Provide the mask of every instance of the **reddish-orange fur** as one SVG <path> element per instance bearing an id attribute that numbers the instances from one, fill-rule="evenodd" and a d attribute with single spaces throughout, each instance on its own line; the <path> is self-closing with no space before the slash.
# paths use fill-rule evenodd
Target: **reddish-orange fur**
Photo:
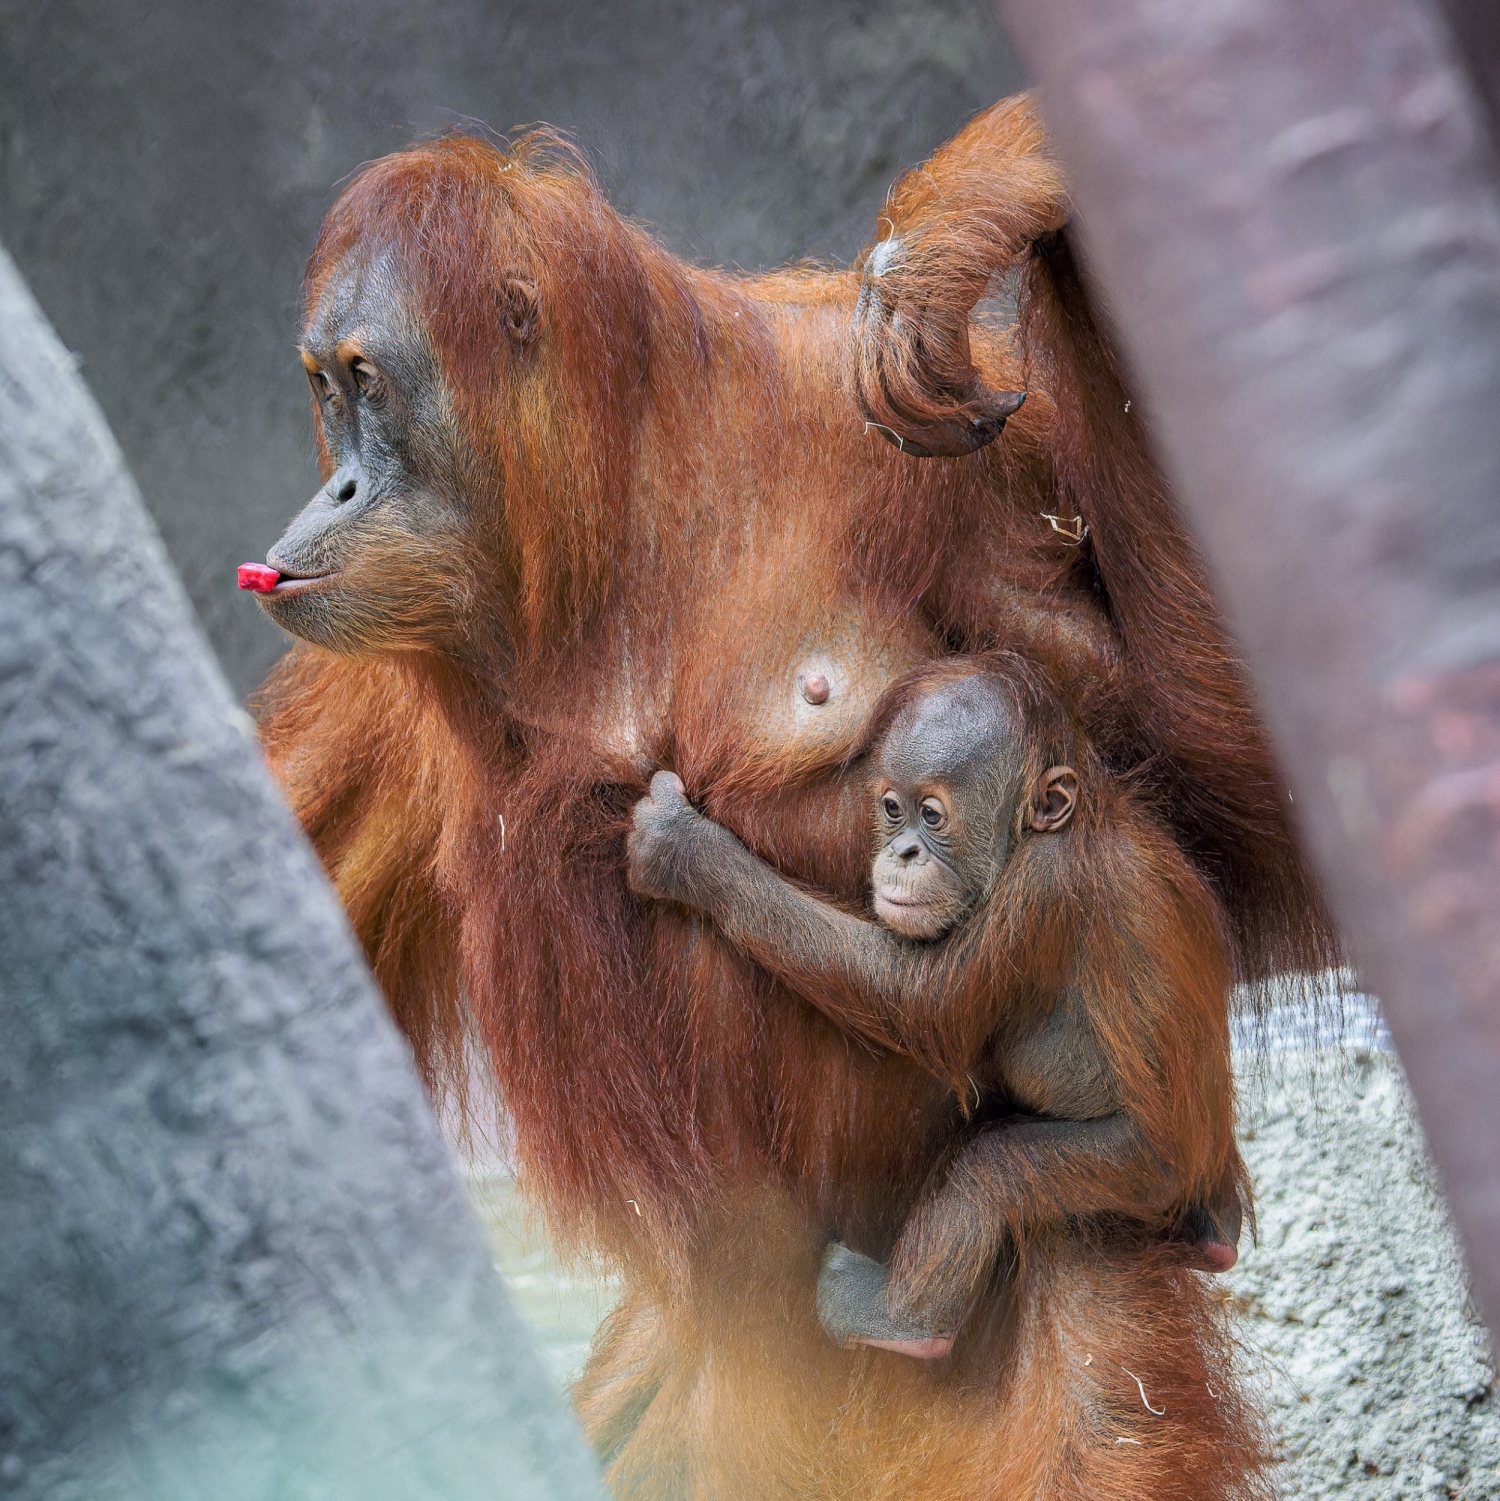
<path id="1" fill-rule="evenodd" d="M 927 871 L 951 870 L 975 905 L 926 941 L 908 942 L 788 881 L 694 809 L 664 774 L 635 812 L 628 849 L 631 889 L 702 914 L 730 942 L 858 1041 L 914 1060 L 950 1089 L 950 1146 L 892 1251 L 890 1302 L 925 1329 L 954 1330 L 1000 1268 L 1065 1227 L 1109 1242 L 1181 1233 L 1199 1209 L 1237 1219 L 1248 1189 L 1235 1141 L 1228 1008 L 1232 977 L 1223 917 L 1205 882 L 1124 778 L 1111 778 L 1042 674 L 1007 654 L 948 658 L 922 667 L 890 691 L 871 719 L 869 749 L 851 769 L 869 808 L 930 795 L 943 811 Z M 1066 770 L 1079 795 L 1065 814 L 1040 799 L 1049 768 Z M 889 849 L 908 837 L 903 816 L 875 811 L 874 847 Z M 979 832 L 997 818 L 1012 832 L 1000 867 Z"/>
<path id="2" fill-rule="evenodd" d="M 1060 1243 L 1033 1257 L 1015 1296 L 981 1312 L 965 1355 L 947 1372 L 830 1346 L 811 1311 L 818 1254 L 835 1229 L 888 1246 L 951 1131 L 951 1094 L 912 1060 L 863 1048 L 684 915 L 637 904 L 623 885 L 624 821 L 656 765 L 672 765 L 705 810 L 790 875 L 858 901 L 866 879 L 867 808 L 840 771 L 882 690 L 908 668 L 952 651 L 1003 645 L 1049 670 L 1111 765 L 1132 768 L 1231 907 L 1242 974 L 1323 957 L 1266 752 L 1189 545 L 1146 454 L 1079 286 L 1027 242 L 1062 223 L 1067 198 L 1027 100 L 999 105 L 933 161 L 934 193 L 898 190 L 890 220 L 932 248 L 914 292 L 941 314 L 1014 258 L 1024 261 L 1023 338 L 976 337 L 976 363 L 990 386 L 1032 393 L 997 443 L 965 458 L 913 461 L 862 423 L 855 396 L 866 352 L 849 336 L 860 273 L 810 270 L 746 279 L 687 268 L 609 210 L 576 158 L 540 137 L 506 155 L 465 137 L 438 141 L 371 165 L 345 191 L 326 223 L 308 274 L 309 308 L 345 260 L 391 252 L 416 295 L 467 432 L 472 512 L 463 644 L 347 657 L 298 648 L 265 688 L 262 729 L 270 760 L 344 896 L 388 996 L 430 1077 L 460 1074 L 466 1042 L 483 1051 L 512 1116 L 523 1175 L 561 1235 L 616 1259 L 630 1292 L 581 1385 L 580 1405 L 620 1495 L 746 1497 L 1228 1497 L 1254 1489 L 1255 1442 L 1234 1393 L 1215 1295 L 1167 1249 L 1122 1257 Z M 794 695 L 798 663 L 817 653 L 839 665 L 834 710 L 809 729 Z M 504 336 L 509 281 L 536 286 L 539 324 L 523 344 Z M 1086 517 L 1093 554 L 1052 531 L 1041 512 Z M 999 229 L 978 210 L 998 191 L 1018 200 Z M 947 179 L 979 186 L 945 208 Z"/>

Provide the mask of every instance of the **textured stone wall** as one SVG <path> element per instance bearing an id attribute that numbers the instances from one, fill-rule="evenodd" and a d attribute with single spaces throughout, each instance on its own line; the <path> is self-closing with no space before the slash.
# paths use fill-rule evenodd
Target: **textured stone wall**
<path id="1" fill-rule="evenodd" d="M 1461 1259 L 1396 1060 L 1373 1039 L 1355 1039 L 1346 1047 L 1298 1048 L 1242 1059 L 1242 1143 L 1258 1195 L 1259 1239 L 1226 1280 L 1240 1314 L 1240 1326 L 1282 1459 L 1275 1481 L 1283 1501 L 1440 1501 L 1491 1501 L 1500 1496 L 1500 1412 L 1486 1333 L 1472 1316 Z"/>

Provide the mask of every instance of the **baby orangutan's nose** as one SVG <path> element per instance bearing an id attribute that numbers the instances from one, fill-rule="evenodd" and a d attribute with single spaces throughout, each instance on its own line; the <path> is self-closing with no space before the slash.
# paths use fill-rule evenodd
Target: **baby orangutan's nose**
<path id="1" fill-rule="evenodd" d="M 922 852 L 922 846 L 920 840 L 913 835 L 903 835 L 893 841 L 892 848 L 894 855 L 904 864 L 917 863 L 917 858 Z"/>

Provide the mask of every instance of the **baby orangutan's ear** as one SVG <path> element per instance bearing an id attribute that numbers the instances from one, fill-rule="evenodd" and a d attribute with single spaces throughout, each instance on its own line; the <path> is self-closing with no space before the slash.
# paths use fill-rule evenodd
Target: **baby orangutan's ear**
<path id="1" fill-rule="evenodd" d="M 1028 826 L 1038 832 L 1059 831 L 1071 820 L 1077 804 L 1078 792 L 1078 778 L 1073 768 L 1066 766 L 1054 766 L 1047 770 L 1038 778 L 1033 790 Z"/>

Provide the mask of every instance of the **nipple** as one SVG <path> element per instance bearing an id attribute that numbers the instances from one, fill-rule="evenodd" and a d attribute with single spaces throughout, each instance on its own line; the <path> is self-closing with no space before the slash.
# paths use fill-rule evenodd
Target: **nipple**
<path id="1" fill-rule="evenodd" d="M 832 689 L 827 676 L 821 672 L 813 671 L 804 675 L 801 681 L 801 693 L 806 702 L 812 705 L 822 705 L 828 701 Z"/>

